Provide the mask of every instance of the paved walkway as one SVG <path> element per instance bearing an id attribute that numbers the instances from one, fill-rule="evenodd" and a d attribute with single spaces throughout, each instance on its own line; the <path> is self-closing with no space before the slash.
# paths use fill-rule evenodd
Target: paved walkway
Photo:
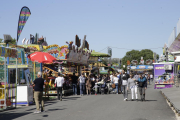
<path id="1" fill-rule="evenodd" d="M 166 98 L 172 105 L 176 110 L 179 114 L 180 112 L 180 88 L 178 87 L 173 86 L 175 87 L 165 89 L 161 89 L 162 93 L 164 94 Z"/>
<path id="2" fill-rule="evenodd" d="M 152 85 L 148 86 L 146 98 L 146 102 L 127 101 L 123 101 L 123 96 L 122 94 L 118 95 L 114 94 L 106 95 L 100 95 L 94 96 L 96 95 L 86 96 L 72 96 L 64 97 L 63 101 L 54 100 L 46 102 L 45 104 L 45 108 L 47 112 L 38 114 L 34 114 L 35 109 L 35 105 L 24 107 L 20 107 L 16 109 L 2 112 L 0 112 L 0 120 L 175 120 L 175 115 L 167 104 L 160 91 L 161 90 L 154 90 Z M 129 97 L 130 99 L 130 94 Z"/>

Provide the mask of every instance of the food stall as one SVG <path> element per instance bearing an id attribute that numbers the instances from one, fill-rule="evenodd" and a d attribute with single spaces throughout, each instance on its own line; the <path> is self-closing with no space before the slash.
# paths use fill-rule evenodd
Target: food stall
<path id="1" fill-rule="evenodd" d="M 171 88 L 173 86 L 174 82 L 174 62 L 164 62 L 160 63 L 153 63 L 154 65 L 154 80 L 155 86 L 154 84 L 154 89 L 158 89 Z"/>
<path id="2" fill-rule="evenodd" d="M 108 66 L 104 65 L 100 60 L 99 58 L 106 58 L 111 57 L 109 54 L 97 52 L 93 50 L 91 53 L 90 57 L 88 61 L 88 62 L 92 64 L 90 65 L 91 69 L 91 73 L 102 74 L 108 74 L 110 73 L 108 72 L 112 70 L 110 65 Z"/>
<path id="3" fill-rule="evenodd" d="M 65 75 L 66 84 L 69 85 L 70 83 L 70 79 L 67 78 L 74 72 L 76 73 L 76 75 L 80 74 L 82 69 L 81 70 L 81 66 L 86 66 L 88 65 L 88 61 L 89 57 L 91 54 L 90 50 L 87 49 L 89 49 L 89 45 L 87 41 L 85 39 L 86 39 L 85 36 L 81 47 L 80 46 L 80 40 L 76 34 L 76 41 L 75 39 L 76 44 L 74 45 L 73 46 L 73 41 L 67 42 L 65 42 L 69 45 L 64 45 L 60 47 L 57 45 L 51 45 L 46 47 L 43 51 L 44 52 L 46 52 L 50 54 L 56 58 L 56 61 L 52 66 L 58 67 L 58 70 L 53 70 L 52 68 L 48 68 L 47 65 L 44 64 L 45 68 L 53 72 L 54 74 L 51 78 L 51 79 L 47 81 L 49 85 L 48 95 L 49 94 L 57 94 L 55 89 L 54 87 L 54 83 L 57 72 L 60 72 Z M 71 87 L 65 87 L 62 92 L 63 94 L 67 94 L 72 93 L 72 91 Z M 69 89 L 66 89 L 67 88 Z"/>
<path id="4" fill-rule="evenodd" d="M 137 72 L 142 73 L 146 73 L 150 74 L 153 73 L 153 67 L 154 69 L 153 65 L 139 65 L 135 66 L 130 66 L 130 71 L 135 72 L 136 72 L 139 73 Z"/>
<path id="5" fill-rule="evenodd" d="M 8 71 L 7 68 L 7 63 L 9 62 L 9 58 L 14 58 L 16 60 L 15 64 L 17 65 L 17 49 L 12 48 L 0 47 L 0 110 L 2 110 L 16 108 L 17 96 L 17 76 L 16 78 L 17 73 L 17 69 L 11 74 L 13 74 L 16 76 L 12 79 L 7 79 L 10 77 L 8 77 L 9 75 L 7 71 Z"/>

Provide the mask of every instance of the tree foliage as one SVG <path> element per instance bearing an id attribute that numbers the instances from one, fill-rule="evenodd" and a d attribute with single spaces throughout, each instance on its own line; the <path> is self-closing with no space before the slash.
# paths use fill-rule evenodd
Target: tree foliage
<path id="1" fill-rule="evenodd" d="M 4 40 L 0 38 L 0 43 L 4 42 L 2 41 Z"/>
<path id="2" fill-rule="evenodd" d="M 128 51 L 124 57 L 122 59 L 121 69 L 123 66 L 124 65 L 128 66 L 127 65 L 127 64 L 128 59 L 131 63 L 132 60 L 137 60 L 138 62 L 139 63 L 141 59 L 142 56 L 144 60 L 145 61 L 149 59 L 153 60 L 153 51 L 149 49 L 144 49 L 140 51 L 136 50 L 134 50 Z M 159 57 L 159 55 L 157 55 L 157 60 Z"/>
<path id="3" fill-rule="evenodd" d="M 14 38 L 15 39 L 11 38 L 12 39 L 10 43 L 16 45 L 16 39 Z M 4 43 L 4 41 L 1 37 L 0 39 L 0 43 Z"/>
<path id="4" fill-rule="evenodd" d="M 109 59 L 108 58 L 105 58 L 101 59 L 102 63 L 107 66 L 108 66 L 109 62 Z"/>

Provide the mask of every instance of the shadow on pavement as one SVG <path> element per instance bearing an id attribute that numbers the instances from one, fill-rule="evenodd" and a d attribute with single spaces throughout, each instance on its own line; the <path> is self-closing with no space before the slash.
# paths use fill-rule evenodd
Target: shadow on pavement
<path id="1" fill-rule="evenodd" d="M 4 113 L 1 115 L 0 116 L 0 120 L 12 120 L 16 118 L 24 116 L 28 114 L 31 114 L 33 112 L 27 112 L 25 113 Z"/>
<path id="2" fill-rule="evenodd" d="M 61 108 L 63 109 L 56 108 L 58 109 L 49 109 L 46 111 L 54 111 L 63 110 L 67 108 Z"/>
<path id="3" fill-rule="evenodd" d="M 147 102 L 154 101 L 158 101 L 156 100 L 146 100 Z"/>
<path id="4" fill-rule="evenodd" d="M 65 97 L 67 98 L 63 98 L 62 97 L 63 101 L 73 100 L 77 100 L 77 98 L 82 98 L 80 97 Z"/>
<path id="5" fill-rule="evenodd" d="M 48 115 L 44 115 L 41 117 L 48 117 Z"/>
<path id="6" fill-rule="evenodd" d="M 36 110 L 36 107 L 31 109 L 25 110 L 28 111 Z"/>

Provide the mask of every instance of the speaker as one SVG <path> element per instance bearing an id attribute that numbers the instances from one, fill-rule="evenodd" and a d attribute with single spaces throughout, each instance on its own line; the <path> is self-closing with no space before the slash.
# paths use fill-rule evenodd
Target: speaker
<path id="1" fill-rule="evenodd" d="M 12 37 L 10 35 L 6 34 L 4 34 L 4 43 L 6 43 L 6 46 L 10 41 L 11 43 Z"/>

